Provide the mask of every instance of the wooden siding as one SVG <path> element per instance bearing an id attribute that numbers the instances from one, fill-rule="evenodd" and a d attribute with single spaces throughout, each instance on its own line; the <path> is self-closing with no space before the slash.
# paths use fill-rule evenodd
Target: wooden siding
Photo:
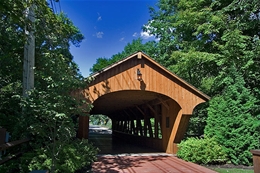
<path id="1" fill-rule="evenodd" d="M 89 99 L 93 102 L 101 96 L 105 94 L 118 91 L 129 90 L 142 90 L 155 92 L 170 97 L 178 103 L 182 109 L 183 114 L 192 114 L 194 107 L 201 103 L 205 102 L 208 99 L 201 95 L 195 90 L 185 83 L 177 79 L 161 68 L 152 62 L 145 58 L 139 59 L 136 57 L 130 59 L 117 66 L 114 67 L 104 72 L 100 72 L 95 78 L 95 79 L 86 90 L 89 95 Z M 137 69 L 141 70 L 143 80 L 141 82 L 137 80 Z"/>
<path id="2" fill-rule="evenodd" d="M 162 150 L 168 153 L 177 153 L 177 145 L 183 138 L 185 132 L 188 125 L 189 120 L 194 108 L 199 104 L 209 100 L 209 97 L 204 94 L 197 89 L 166 69 L 144 54 L 140 52 L 106 68 L 99 72 L 92 75 L 94 79 L 86 89 L 80 92 L 81 98 L 83 97 L 89 102 L 93 103 L 94 107 L 89 114 L 101 113 L 109 116 L 113 122 L 113 134 L 135 142 L 143 143 L 145 145 Z M 81 118 L 79 133 L 81 137 L 87 137 L 86 130 L 88 126 L 88 118 Z M 142 81 L 137 80 L 137 72 L 138 68 L 142 74 Z M 153 126 L 151 123 L 152 118 L 154 122 Z"/>

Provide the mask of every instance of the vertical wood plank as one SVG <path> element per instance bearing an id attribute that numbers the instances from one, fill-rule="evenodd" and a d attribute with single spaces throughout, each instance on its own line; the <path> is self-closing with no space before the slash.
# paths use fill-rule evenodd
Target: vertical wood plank
<path id="1" fill-rule="evenodd" d="M 88 139 L 89 129 L 89 116 L 87 115 L 85 116 L 79 116 L 79 125 L 78 134 L 78 138 L 83 139 Z"/>

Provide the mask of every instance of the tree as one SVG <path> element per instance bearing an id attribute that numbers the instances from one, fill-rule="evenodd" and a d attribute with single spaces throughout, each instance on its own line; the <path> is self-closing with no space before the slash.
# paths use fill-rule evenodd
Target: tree
<path id="1" fill-rule="evenodd" d="M 112 59 L 108 59 L 104 57 L 105 58 L 101 58 L 101 57 L 97 59 L 95 64 L 94 64 L 90 70 L 92 73 L 97 72 L 110 65 L 111 63 L 112 65 L 111 60 Z"/>
<path id="2" fill-rule="evenodd" d="M 171 66 L 173 71 L 178 74 L 179 68 L 177 63 L 185 61 L 189 67 L 201 67 L 201 58 L 206 56 L 211 65 L 210 71 L 207 66 L 200 68 L 205 77 L 217 76 L 218 72 L 229 64 L 229 59 L 226 55 L 225 51 L 229 51 L 231 56 L 236 59 L 236 64 L 241 66 L 244 70 L 243 75 L 247 75 L 246 80 L 250 75 L 250 80 L 245 81 L 251 89 L 256 88 L 256 78 L 254 74 L 259 74 L 255 69 L 255 65 L 259 65 L 259 56 L 257 56 L 259 52 L 259 17 L 260 1 L 254 1 L 252 2 L 231 0 L 227 1 L 221 0 L 216 1 L 204 0 L 199 1 L 191 0 L 170 1 L 166 0 L 160 0 L 158 3 L 158 9 L 150 8 L 150 12 L 151 18 L 144 29 L 159 38 L 157 55 L 155 59 L 162 64 L 167 67 Z M 231 44 L 236 38 L 238 40 L 234 48 Z M 184 80 L 190 81 L 190 75 L 184 76 Z M 182 74 L 189 74 L 189 71 L 182 70 Z M 195 71 L 192 75 L 198 76 Z M 233 52 L 231 52 L 228 48 L 232 48 Z M 231 43 L 228 47 L 227 43 Z M 192 58 L 192 62 L 188 60 Z M 237 43 L 241 41 L 240 45 Z M 178 67 L 172 67 L 176 65 Z"/>
<path id="3" fill-rule="evenodd" d="M 222 88 L 223 93 L 214 97 L 210 102 L 210 106 L 208 109 L 208 115 L 207 124 L 205 130 L 205 135 L 208 137 L 215 137 L 219 144 L 225 147 L 226 152 L 228 156 L 232 163 L 237 164 L 250 165 L 252 162 L 252 156 L 250 152 L 251 149 L 260 148 L 260 132 L 260 121 L 254 113 L 256 105 L 256 99 L 245 86 L 245 82 L 242 76 L 237 69 L 233 66 L 229 67 L 231 68 L 226 69 L 226 73 L 222 73 L 222 79 L 219 79 L 218 86 Z"/>
<path id="4" fill-rule="evenodd" d="M 2 104 L 0 106 L 0 126 L 8 129 L 12 136 L 12 140 L 16 140 L 25 137 L 30 137 L 31 140 L 26 151 L 26 147 L 22 150 L 27 152 L 19 160 L 11 161 L 0 167 L 1 172 L 28 172 L 32 169 L 47 169 L 51 172 L 59 171 L 66 172 L 73 172 L 83 166 L 90 165 L 95 157 L 97 151 L 86 141 L 82 141 L 74 140 L 76 135 L 75 126 L 72 117 L 81 113 L 80 105 L 85 104 L 81 100 L 77 100 L 71 95 L 71 91 L 84 87 L 88 84 L 88 80 L 83 78 L 80 74 L 77 64 L 73 61 L 73 57 L 69 51 L 69 46 L 72 45 L 78 46 L 84 37 L 68 18 L 63 14 L 53 14 L 46 1 L 38 0 L 33 2 L 38 5 L 35 12 L 37 20 L 35 24 L 36 30 L 36 46 L 35 89 L 28 93 L 29 97 L 24 99 L 22 96 L 22 88 L 21 84 L 22 78 L 23 47 L 26 39 L 24 32 L 25 23 L 30 26 L 32 24 L 23 18 L 23 11 L 31 5 L 32 1 L 9 1 L 5 0 L 0 6 L 0 16 L 2 20 L 0 22 L 0 61 L 1 65 L 0 74 L 0 100 Z M 89 110 L 92 105 L 87 105 L 86 109 Z"/>
<path id="5" fill-rule="evenodd" d="M 260 5 L 260 1 L 215 0 L 217 1 L 203 0 L 198 1 L 192 0 L 182 0 L 176 1 L 160 0 L 156 9 L 150 7 L 150 12 L 151 18 L 144 29 L 158 38 L 158 53 L 155 59 L 189 82 L 208 94 L 213 97 L 208 110 L 209 117 L 207 122 L 211 123 L 206 126 L 205 134 L 210 133 L 210 136 L 219 135 L 220 142 L 235 140 L 236 137 L 242 141 L 235 141 L 241 146 L 236 148 L 230 144 L 225 143 L 231 159 L 233 163 L 250 164 L 249 154 L 248 149 L 254 147 L 259 148 L 259 141 L 255 140 L 247 135 L 251 133 L 258 140 L 260 132 L 258 126 L 260 110 L 260 102 L 255 101 L 260 99 L 259 84 L 259 70 L 256 69 L 259 64 L 259 50 L 260 46 L 259 37 L 260 15 L 259 17 Z M 195 109 L 191 122 L 197 124 L 204 124 L 207 115 L 206 106 L 202 106 Z M 224 134 L 224 129 L 229 133 L 236 131 L 230 140 Z M 237 136 L 241 129 L 249 133 L 242 133 L 249 139 Z M 230 81 L 236 78 L 233 82 L 228 82 L 235 86 L 221 85 L 219 83 L 225 83 L 228 79 Z M 234 98 L 232 94 L 238 93 L 243 91 L 242 95 Z M 240 124 L 242 127 L 236 130 L 232 124 Z M 195 129 L 189 129 L 188 133 L 199 131 Z M 223 124 L 227 126 L 221 127 L 215 123 Z M 250 124 L 252 120 L 256 124 Z M 192 124 L 189 127 L 197 127 Z M 212 127 L 214 132 L 209 131 Z M 247 102 L 244 98 L 251 100 Z M 252 141 L 252 145 L 248 144 Z"/>
<path id="6" fill-rule="evenodd" d="M 108 116 L 100 114 L 96 115 L 92 115 L 90 116 L 90 120 L 93 125 L 98 125 L 109 126 L 107 127 L 111 128 L 112 123 L 110 118 Z"/>

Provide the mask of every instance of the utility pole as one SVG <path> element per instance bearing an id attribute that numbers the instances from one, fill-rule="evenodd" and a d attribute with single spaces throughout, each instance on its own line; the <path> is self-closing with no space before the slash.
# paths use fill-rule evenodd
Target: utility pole
<path id="1" fill-rule="evenodd" d="M 30 7 L 26 9 L 25 16 L 30 22 L 29 23 L 25 28 L 25 34 L 27 35 L 27 39 L 24 48 L 24 53 L 23 72 L 23 95 L 24 97 L 28 97 L 28 91 L 32 90 L 34 87 L 34 76 L 35 56 L 35 38 L 34 34 L 35 26 L 34 27 L 35 19 L 35 15 L 34 8 L 35 10 L 35 6 L 34 4 L 30 6 Z"/>

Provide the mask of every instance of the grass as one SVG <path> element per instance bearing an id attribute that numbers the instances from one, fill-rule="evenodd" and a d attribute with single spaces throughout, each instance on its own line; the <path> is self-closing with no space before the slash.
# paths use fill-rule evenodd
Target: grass
<path id="1" fill-rule="evenodd" d="M 213 170 L 218 172 L 221 173 L 254 173 L 254 170 L 250 169 L 245 169 L 231 168 L 210 168 L 213 169 Z"/>

